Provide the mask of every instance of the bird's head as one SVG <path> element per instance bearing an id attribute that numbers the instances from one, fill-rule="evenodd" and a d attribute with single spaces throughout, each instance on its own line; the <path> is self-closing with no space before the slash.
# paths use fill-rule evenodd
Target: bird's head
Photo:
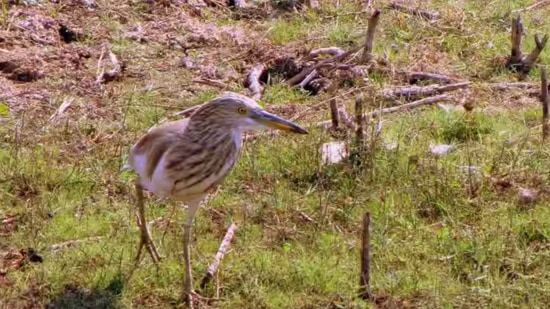
<path id="1" fill-rule="evenodd" d="M 228 92 L 220 96 L 207 103 L 196 111 L 191 117 L 191 121 L 200 119 L 203 121 L 211 121 L 228 129 L 237 129 L 243 131 L 257 130 L 267 128 L 276 129 L 301 134 L 309 134 L 306 130 L 296 124 L 266 111 L 252 99 L 236 93 Z"/>

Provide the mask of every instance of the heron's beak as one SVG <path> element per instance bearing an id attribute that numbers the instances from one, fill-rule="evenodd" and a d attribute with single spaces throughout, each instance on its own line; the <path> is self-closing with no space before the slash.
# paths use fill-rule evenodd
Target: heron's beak
<path id="1" fill-rule="evenodd" d="M 268 127 L 280 130 L 285 131 L 301 134 L 308 134 L 308 132 L 303 128 L 289 121 L 279 117 L 275 115 L 262 110 L 256 113 L 253 117 L 257 122 Z"/>

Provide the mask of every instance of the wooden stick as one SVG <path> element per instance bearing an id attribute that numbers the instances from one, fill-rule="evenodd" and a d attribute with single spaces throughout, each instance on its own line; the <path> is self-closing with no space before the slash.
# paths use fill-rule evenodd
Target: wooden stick
<path id="1" fill-rule="evenodd" d="M 304 78 L 297 86 L 298 86 L 303 89 L 316 77 L 318 76 L 318 71 L 316 70 L 314 70 Z"/>
<path id="2" fill-rule="evenodd" d="M 215 87 L 221 89 L 227 89 L 228 87 L 229 86 L 219 80 L 210 79 L 204 78 L 196 78 L 192 80 L 195 83 L 207 85 Z"/>
<path id="3" fill-rule="evenodd" d="M 355 115 L 357 127 L 356 130 L 356 144 L 360 152 L 361 150 L 362 153 L 364 142 L 364 122 L 365 118 L 363 115 L 363 108 L 364 98 L 360 95 L 356 97 L 355 104 Z"/>
<path id="4" fill-rule="evenodd" d="M 313 50 L 309 53 L 309 56 L 314 58 L 315 57 L 326 54 L 333 56 L 337 56 L 343 54 L 344 52 L 345 51 L 338 47 L 329 47 L 325 48 L 321 48 Z"/>
<path id="5" fill-rule="evenodd" d="M 511 55 L 508 61 L 508 67 L 514 67 L 520 64 L 522 60 L 522 45 L 523 25 L 522 21 L 521 16 L 516 17 L 512 22 L 511 39 L 512 46 L 511 51 Z"/>
<path id="6" fill-rule="evenodd" d="M 224 237 L 216 254 L 212 263 L 208 268 L 201 282 L 201 288 L 204 289 L 214 276 L 217 272 L 221 261 L 227 252 L 230 246 L 232 240 L 237 229 L 236 223 L 232 222 L 227 231 Z"/>
<path id="7" fill-rule="evenodd" d="M 81 243 L 97 241 L 102 239 L 105 237 L 101 236 L 93 236 L 95 237 L 91 237 L 80 239 L 71 240 L 56 244 L 53 245 L 49 248 L 53 251 L 59 251 L 65 248 L 73 246 Z"/>
<path id="8" fill-rule="evenodd" d="M 370 245 L 370 229 L 371 215 L 370 211 L 367 211 L 364 216 L 363 221 L 362 237 L 361 246 L 361 264 L 360 283 L 359 281 L 360 288 L 359 293 L 360 297 L 364 300 L 369 300 L 372 298 L 370 286 L 370 264 L 371 260 Z"/>
<path id="9" fill-rule="evenodd" d="M 542 137 L 543 141 L 547 139 L 548 133 L 548 108 L 549 102 L 548 89 L 547 74 L 547 70 L 546 68 L 542 68 L 541 77 L 541 98 L 543 114 L 542 117 Z"/>
<path id="10" fill-rule="evenodd" d="M 525 82 L 502 82 L 498 83 L 494 83 L 484 84 L 491 88 L 498 90 L 508 90 L 514 88 L 533 88 L 539 86 L 535 83 Z"/>
<path id="11" fill-rule="evenodd" d="M 330 110 L 331 114 L 332 128 L 336 130 L 339 126 L 339 116 L 337 100 L 334 98 L 330 100 Z"/>
<path id="12" fill-rule="evenodd" d="M 254 100 L 259 100 L 261 97 L 262 88 L 259 81 L 261 76 L 265 69 L 265 65 L 261 64 L 260 64 L 253 67 L 248 76 L 247 81 L 247 87 L 250 91 Z"/>
<path id="13" fill-rule="evenodd" d="M 397 3 L 390 3 L 388 8 L 392 9 L 406 13 L 412 15 L 419 16 L 428 20 L 436 20 L 440 18 L 440 16 L 439 12 L 435 11 L 431 11 L 413 8 L 407 7 Z"/>
<path id="14" fill-rule="evenodd" d="M 536 45 L 536 46 L 530 54 L 522 60 L 522 65 L 521 70 L 523 74 L 527 74 L 529 72 L 540 55 L 546 44 L 548 40 L 548 35 L 545 35 L 541 41 L 540 38 L 536 33 L 534 37 Z"/>
<path id="15" fill-rule="evenodd" d="M 545 6 L 550 4 L 550 0 L 543 0 L 537 2 L 532 5 L 525 8 L 520 9 L 512 11 L 512 13 L 519 13 L 527 11 L 529 11 L 544 7 Z"/>
<path id="16" fill-rule="evenodd" d="M 400 111 L 405 110 L 416 108 L 424 105 L 428 105 L 446 101 L 451 101 L 451 97 L 447 95 L 438 95 L 436 96 L 430 97 L 419 100 L 405 104 L 397 106 L 374 111 L 363 114 L 363 117 L 366 119 L 378 117 L 384 114 L 392 113 Z M 320 122 L 314 125 L 316 126 L 321 127 L 327 127 L 331 125 L 331 120 Z"/>
<path id="17" fill-rule="evenodd" d="M 374 12 L 371 16 L 368 22 L 368 27 L 366 36 L 366 40 L 363 53 L 362 56 L 361 61 L 365 63 L 369 62 L 373 57 L 372 53 L 373 45 L 375 30 L 378 24 L 381 11 L 378 9 L 374 11 Z"/>
<path id="18" fill-rule="evenodd" d="M 381 96 L 386 99 L 392 100 L 401 99 L 399 98 L 412 99 L 433 95 L 465 88 L 469 87 L 472 83 L 468 81 L 467 82 L 463 82 L 446 85 L 436 85 L 420 87 L 420 86 L 403 87 L 399 87 L 395 88 L 385 89 L 381 91 Z"/>
<path id="19" fill-rule="evenodd" d="M 343 60 L 352 54 L 360 50 L 363 47 L 356 47 L 339 55 L 329 58 L 325 59 L 310 67 L 305 68 L 299 73 L 285 82 L 288 85 L 293 86 L 299 83 L 308 75 L 314 70 L 315 70 L 330 63 L 339 62 Z"/>
<path id="20" fill-rule="evenodd" d="M 434 80 L 443 83 L 450 83 L 457 79 L 455 79 L 449 76 L 441 74 L 422 72 L 408 72 L 409 82 L 414 83 L 418 81 L 427 80 Z"/>

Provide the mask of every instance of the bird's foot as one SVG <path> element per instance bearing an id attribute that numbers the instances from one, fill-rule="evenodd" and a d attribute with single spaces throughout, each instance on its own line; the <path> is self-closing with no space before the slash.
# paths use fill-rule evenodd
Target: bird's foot
<path id="1" fill-rule="evenodd" d="M 135 260 L 136 265 L 140 262 L 142 250 L 144 246 L 145 247 L 151 257 L 152 261 L 157 267 L 159 263 L 161 259 L 161 258 L 151 238 L 147 235 L 146 236 L 142 235 L 139 245 L 137 254 Z"/>

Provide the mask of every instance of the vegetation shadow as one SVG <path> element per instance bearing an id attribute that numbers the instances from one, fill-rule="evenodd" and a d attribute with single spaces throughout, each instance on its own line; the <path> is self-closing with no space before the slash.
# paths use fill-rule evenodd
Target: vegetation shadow
<path id="1" fill-rule="evenodd" d="M 123 286 L 123 282 L 120 276 L 116 276 L 109 284 L 106 288 L 99 288 L 95 287 L 90 289 L 85 287 L 80 287 L 72 285 L 68 285 L 44 307 L 48 309 L 67 309 L 71 308 L 92 309 L 118 309 L 122 308 L 119 302 L 119 296 L 122 291 Z"/>

